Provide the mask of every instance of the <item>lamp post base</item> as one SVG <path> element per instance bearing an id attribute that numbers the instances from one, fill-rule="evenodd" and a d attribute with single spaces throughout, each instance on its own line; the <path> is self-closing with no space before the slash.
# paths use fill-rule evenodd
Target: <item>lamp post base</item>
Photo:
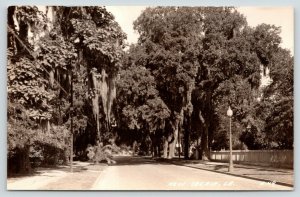
<path id="1" fill-rule="evenodd" d="M 228 172 L 233 172 L 234 168 L 233 165 L 229 165 L 228 170 Z"/>

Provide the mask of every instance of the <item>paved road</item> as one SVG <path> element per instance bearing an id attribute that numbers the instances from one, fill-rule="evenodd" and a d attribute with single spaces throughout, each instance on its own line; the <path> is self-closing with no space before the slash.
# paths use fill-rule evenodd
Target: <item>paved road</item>
<path id="1" fill-rule="evenodd" d="M 117 165 L 110 166 L 103 171 L 96 181 L 91 189 L 96 190 L 292 190 L 292 188 L 264 182 L 258 181 L 212 172 L 180 166 L 164 163 L 158 163 L 150 159 L 134 157 L 117 157 Z"/>

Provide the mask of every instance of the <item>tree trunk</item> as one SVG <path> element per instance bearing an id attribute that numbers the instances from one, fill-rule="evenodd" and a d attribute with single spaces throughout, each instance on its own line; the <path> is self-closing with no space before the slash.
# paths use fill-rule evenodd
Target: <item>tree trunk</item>
<path id="1" fill-rule="evenodd" d="M 151 152 L 151 156 L 153 157 L 157 156 L 155 154 L 155 143 L 154 145 L 153 141 L 152 139 Z"/>
<path id="2" fill-rule="evenodd" d="M 160 157 L 161 157 L 161 152 L 160 141 L 157 145 L 157 156 Z"/>
<path id="3" fill-rule="evenodd" d="M 167 138 L 164 138 L 163 144 L 164 142 L 163 151 L 163 158 L 167 158 L 168 156 L 168 142 Z"/>
<path id="4" fill-rule="evenodd" d="M 204 127 L 204 131 L 201 137 L 201 150 L 202 160 L 206 160 L 205 161 L 209 160 L 209 156 L 208 141 L 208 128 L 206 124 Z"/>
<path id="5" fill-rule="evenodd" d="M 15 27 L 13 16 L 15 11 L 15 6 L 9 6 L 8 9 L 8 26 L 12 29 L 13 29 L 14 31 Z M 14 54 L 15 51 L 14 46 L 14 39 L 13 34 L 9 31 L 8 30 L 7 44 L 7 48 Z"/>
<path id="6" fill-rule="evenodd" d="M 30 173 L 31 171 L 31 166 L 29 158 L 29 146 L 27 145 L 25 145 L 25 147 L 21 149 L 18 149 L 18 154 L 17 159 L 18 157 L 17 162 L 18 160 L 17 169 L 17 173 L 24 174 Z"/>
<path id="7" fill-rule="evenodd" d="M 156 138 L 153 145 L 154 152 L 154 156 L 156 157 L 160 157 L 160 152 L 159 154 L 160 151 L 159 146 L 159 142 Z"/>
<path id="8" fill-rule="evenodd" d="M 184 131 L 184 157 L 185 159 L 189 159 L 189 149 L 190 133 L 190 129 L 191 125 L 190 118 L 187 114 L 185 114 L 185 118 Z"/>
<path id="9" fill-rule="evenodd" d="M 178 123 L 176 123 L 174 134 L 174 138 L 173 138 L 174 140 L 170 143 L 169 144 L 169 153 L 168 158 L 171 159 L 175 156 L 175 149 L 177 140 L 178 130 Z"/>
<path id="10" fill-rule="evenodd" d="M 64 148 L 63 153 L 64 154 L 63 163 L 65 165 L 69 164 L 69 160 L 70 156 L 68 150 L 69 152 L 68 148 Z"/>
<path id="11" fill-rule="evenodd" d="M 151 139 L 151 151 L 152 157 L 157 157 L 157 141 L 155 132 L 150 135 Z"/>

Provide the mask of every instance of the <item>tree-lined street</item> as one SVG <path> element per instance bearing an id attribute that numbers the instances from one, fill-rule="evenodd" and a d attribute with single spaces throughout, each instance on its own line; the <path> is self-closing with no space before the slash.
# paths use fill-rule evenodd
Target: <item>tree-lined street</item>
<path id="1" fill-rule="evenodd" d="M 293 168 L 294 131 L 293 118 L 293 86 L 294 58 L 291 51 L 282 47 L 281 27 L 264 23 L 249 27 L 246 16 L 234 7 L 189 7 L 161 6 L 145 8 L 131 24 L 139 36 L 137 43 L 128 44 L 126 34 L 112 13 L 103 6 L 9 6 L 8 11 L 7 38 L 7 93 L 8 97 L 7 120 L 7 170 L 10 189 L 67 189 L 182 190 L 226 190 L 291 189 L 277 185 L 270 185 L 235 176 L 170 164 L 175 157 L 180 162 L 193 160 L 206 162 L 211 161 L 229 162 L 228 172 L 234 175 L 234 162 L 281 167 Z M 116 157 L 116 155 L 126 155 L 129 157 Z M 53 175 L 48 176 L 48 169 Z M 213 150 L 215 157 L 210 156 Z"/>

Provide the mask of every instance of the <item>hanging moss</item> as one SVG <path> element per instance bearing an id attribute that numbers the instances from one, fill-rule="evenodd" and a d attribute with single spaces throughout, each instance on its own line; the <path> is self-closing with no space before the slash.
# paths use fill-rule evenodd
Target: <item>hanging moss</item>
<path id="1" fill-rule="evenodd" d="M 91 72 L 92 78 L 92 85 L 94 88 L 92 99 L 93 112 L 94 116 L 97 126 L 97 131 L 99 138 L 100 136 L 100 103 L 99 99 L 101 98 L 102 107 L 105 117 L 106 124 L 109 125 L 111 121 L 110 122 L 111 111 L 114 99 L 116 98 L 116 92 L 115 77 L 108 76 L 108 75 L 105 70 L 106 69 L 102 69 L 100 74 L 98 74 L 94 71 Z"/>

